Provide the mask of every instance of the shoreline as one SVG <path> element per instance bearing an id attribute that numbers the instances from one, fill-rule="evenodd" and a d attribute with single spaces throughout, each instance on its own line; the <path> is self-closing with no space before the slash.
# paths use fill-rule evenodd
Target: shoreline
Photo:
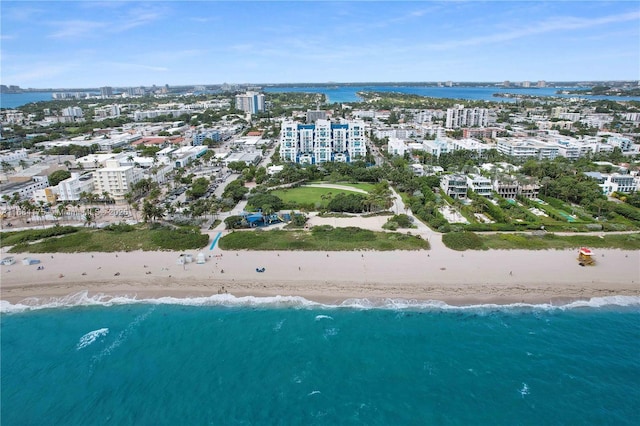
<path id="1" fill-rule="evenodd" d="M 498 250 L 457 252 L 440 246 L 441 242 L 433 240 L 436 250 L 378 252 L 368 251 L 338 252 L 276 251 L 223 251 L 218 248 L 201 250 L 206 260 L 204 264 L 189 263 L 178 265 L 179 252 L 149 252 L 22 254 L 14 255 L 17 264 L 0 267 L 0 299 L 13 305 L 33 297 L 29 304 L 45 304 L 57 299 L 86 292 L 90 298 L 101 294 L 112 297 L 129 295 L 141 299 L 208 297 L 227 293 L 235 297 L 299 297 L 322 304 L 337 305 L 353 299 L 364 299 L 375 304 L 385 300 L 425 302 L 438 301 L 457 306 L 484 304 L 556 304 L 609 296 L 640 296 L 640 252 L 609 249 L 598 251 L 595 266 L 578 266 L 575 250 Z M 22 265 L 22 257 L 31 257 L 42 261 L 36 265 Z M 195 260 L 198 251 L 187 251 Z"/>

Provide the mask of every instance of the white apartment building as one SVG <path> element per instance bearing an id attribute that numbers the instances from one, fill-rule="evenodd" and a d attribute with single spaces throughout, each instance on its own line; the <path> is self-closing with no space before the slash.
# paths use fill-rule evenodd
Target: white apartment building
<path id="1" fill-rule="evenodd" d="M 607 137 L 607 143 L 612 146 L 620 148 L 622 152 L 638 152 L 632 140 L 629 138 L 617 135 Z"/>
<path id="2" fill-rule="evenodd" d="M 466 108 L 462 105 L 457 105 L 456 107 L 447 109 L 446 122 L 445 127 L 450 129 L 453 128 L 478 126 L 479 127 L 486 127 L 489 123 L 489 109 L 483 108 Z"/>
<path id="3" fill-rule="evenodd" d="M 394 137 L 390 137 L 388 141 L 387 148 L 387 152 L 392 155 L 403 156 L 407 149 L 405 140 Z"/>
<path id="4" fill-rule="evenodd" d="M 492 149 L 496 149 L 496 145 L 487 144 L 475 139 L 469 138 L 460 139 L 460 140 L 455 139 L 447 138 L 447 141 L 452 148 L 452 150 L 467 150 L 475 152 L 479 155 L 483 155 L 488 151 Z"/>
<path id="5" fill-rule="evenodd" d="M 21 200 L 32 199 L 35 191 L 47 188 L 49 185 L 48 177 L 45 175 L 42 176 L 39 175 L 33 176 L 28 180 L 0 185 L 0 198 L 5 195 L 12 197 L 16 192 Z"/>
<path id="6" fill-rule="evenodd" d="M 83 116 L 83 112 L 81 108 L 79 107 L 68 107 L 61 110 L 62 116 L 65 117 L 82 118 Z"/>
<path id="7" fill-rule="evenodd" d="M 383 128 L 378 128 L 373 131 L 374 136 L 380 139 L 385 138 L 383 137 L 394 138 L 408 139 L 415 136 L 416 136 L 416 129 L 409 127 L 385 127 Z"/>
<path id="8" fill-rule="evenodd" d="M 136 121 L 142 121 L 148 119 L 166 115 L 175 118 L 179 117 L 182 115 L 186 114 L 190 115 L 190 110 L 182 108 L 180 109 L 154 110 L 146 111 L 135 111 L 133 114 L 133 119 Z"/>
<path id="9" fill-rule="evenodd" d="M 208 146 L 187 146 L 176 149 L 170 153 L 170 154 L 176 168 L 180 168 L 185 167 L 192 162 L 201 157 L 208 151 Z"/>
<path id="10" fill-rule="evenodd" d="M 434 140 L 427 140 L 423 141 L 423 150 L 427 153 L 433 156 L 438 157 L 442 154 L 451 152 L 453 151 L 453 147 L 449 145 L 447 141 L 443 139 L 438 139 Z"/>
<path id="11" fill-rule="evenodd" d="M 19 150 L 13 151 L 8 150 L 0 152 L 0 163 L 8 162 L 6 163 L 16 164 L 23 160 L 25 160 L 28 158 L 28 154 L 27 150 L 23 148 Z"/>
<path id="12" fill-rule="evenodd" d="M 559 154 L 559 149 L 558 145 L 545 142 L 533 139 L 517 139 L 499 138 L 496 147 L 499 153 L 517 158 L 535 158 L 540 160 L 547 159 L 555 159 Z"/>
<path id="13" fill-rule="evenodd" d="M 257 92 L 248 91 L 244 94 L 240 94 L 235 96 L 236 102 L 236 108 L 243 111 L 247 113 L 254 114 L 265 110 L 265 95 Z"/>
<path id="14" fill-rule="evenodd" d="M 141 180 L 143 176 L 141 169 L 133 166 L 120 166 L 117 159 L 107 160 L 105 168 L 97 169 L 94 173 L 94 178 L 95 192 L 99 194 L 106 192 L 116 200 L 123 200 L 125 194 L 131 191 L 132 185 Z"/>
<path id="15" fill-rule="evenodd" d="M 565 112 L 567 113 L 562 113 L 558 114 L 557 118 L 568 121 L 573 122 L 579 121 L 581 117 L 581 113 L 573 113 Z"/>
<path id="16" fill-rule="evenodd" d="M 85 193 L 91 193 L 95 190 L 93 174 L 89 173 L 82 175 L 79 173 L 72 172 L 71 177 L 58 183 L 55 193 L 57 192 L 59 201 L 76 201 L 80 200 L 80 194 Z"/>
<path id="17" fill-rule="evenodd" d="M 121 107 L 116 104 L 112 105 L 108 105 L 103 107 L 99 107 L 94 109 L 94 119 L 102 119 L 115 117 L 119 117 L 121 114 Z"/>
<path id="18" fill-rule="evenodd" d="M 340 124 L 333 123 L 327 120 L 317 120 L 316 124 L 302 124 L 291 121 L 283 122 L 280 135 L 280 155 L 283 160 L 303 164 L 318 164 L 335 161 L 342 162 L 350 162 L 366 156 L 366 149 L 365 126 L 363 121 L 359 120 L 348 121 Z"/>
<path id="19" fill-rule="evenodd" d="M 624 113 L 622 114 L 622 118 L 627 121 L 631 121 L 635 123 L 638 122 L 640 122 L 640 113 L 638 112 L 632 112 L 630 113 Z"/>
<path id="20" fill-rule="evenodd" d="M 108 153 L 110 154 L 92 154 L 76 159 L 76 165 L 81 168 L 86 170 L 90 170 L 95 169 L 106 166 L 107 161 L 118 157 L 118 154 Z"/>

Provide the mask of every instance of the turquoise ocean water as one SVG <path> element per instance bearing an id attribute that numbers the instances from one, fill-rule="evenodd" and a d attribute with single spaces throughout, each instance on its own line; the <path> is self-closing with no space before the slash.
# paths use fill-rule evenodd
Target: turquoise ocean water
<path id="1" fill-rule="evenodd" d="M 640 297 L 601 298 L 562 306 L 530 305 L 454 307 L 438 302 L 388 301 L 375 307 L 365 300 L 351 300 L 340 306 L 319 305 L 300 298 L 235 298 L 227 294 L 197 299 L 164 299 L 134 302 L 126 299 L 88 298 L 81 295 L 38 309 L 1 302 L 1 425 L 262 425 L 267 424 L 318 425 L 491 425 L 586 424 L 637 425 L 640 414 Z"/>

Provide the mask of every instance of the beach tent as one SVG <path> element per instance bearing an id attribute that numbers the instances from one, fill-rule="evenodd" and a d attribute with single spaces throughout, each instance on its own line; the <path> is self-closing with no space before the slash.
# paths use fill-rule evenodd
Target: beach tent
<path id="1" fill-rule="evenodd" d="M 22 260 L 23 265 L 28 265 L 39 264 L 40 262 L 40 260 L 28 257 L 24 258 Z"/>
<path id="2" fill-rule="evenodd" d="M 9 266 L 15 264 L 15 259 L 12 257 L 6 257 L 1 260 L 2 265 Z"/>
<path id="3" fill-rule="evenodd" d="M 199 252 L 196 257 L 196 263 L 199 264 L 203 264 L 206 262 L 206 258 L 203 252 Z"/>
<path id="4" fill-rule="evenodd" d="M 177 264 L 179 265 L 183 265 L 187 263 L 191 263 L 193 260 L 193 259 L 192 255 L 188 254 L 180 254 L 179 259 L 178 257 Z"/>

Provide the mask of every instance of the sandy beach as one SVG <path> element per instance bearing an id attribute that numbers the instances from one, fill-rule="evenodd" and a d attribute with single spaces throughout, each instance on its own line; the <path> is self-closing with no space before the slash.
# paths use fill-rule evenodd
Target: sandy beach
<path id="1" fill-rule="evenodd" d="M 615 295 L 640 296 L 640 251 L 597 250 L 597 266 L 580 267 L 576 259 L 577 252 L 573 250 L 528 251 L 524 250 L 459 252 L 448 249 L 442 243 L 440 234 L 427 235 L 431 243 L 431 250 L 379 252 L 225 251 L 206 247 L 201 250 L 207 262 L 198 265 L 195 261 L 198 251 L 186 251 L 194 257 L 194 262 L 178 265 L 179 252 L 141 252 L 14 255 L 16 264 L 1 267 L 0 299 L 14 303 L 37 297 L 39 303 L 85 291 L 90 295 L 100 294 L 146 298 L 168 296 L 184 298 L 227 293 L 237 296 L 300 296 L 323 303 L 338 303 L 350 298 L 440 300 L 452 304 L 499 303 L 527 302 L 534 303 L 559 302 Z M 23 257 L 32 257 L 41 261 L 36 265 L 22 265 Z M 256 268 L 264 268 L 264 272 L 257 272 Z M 11 255 L 3 251 L 2 257 Z"/>

